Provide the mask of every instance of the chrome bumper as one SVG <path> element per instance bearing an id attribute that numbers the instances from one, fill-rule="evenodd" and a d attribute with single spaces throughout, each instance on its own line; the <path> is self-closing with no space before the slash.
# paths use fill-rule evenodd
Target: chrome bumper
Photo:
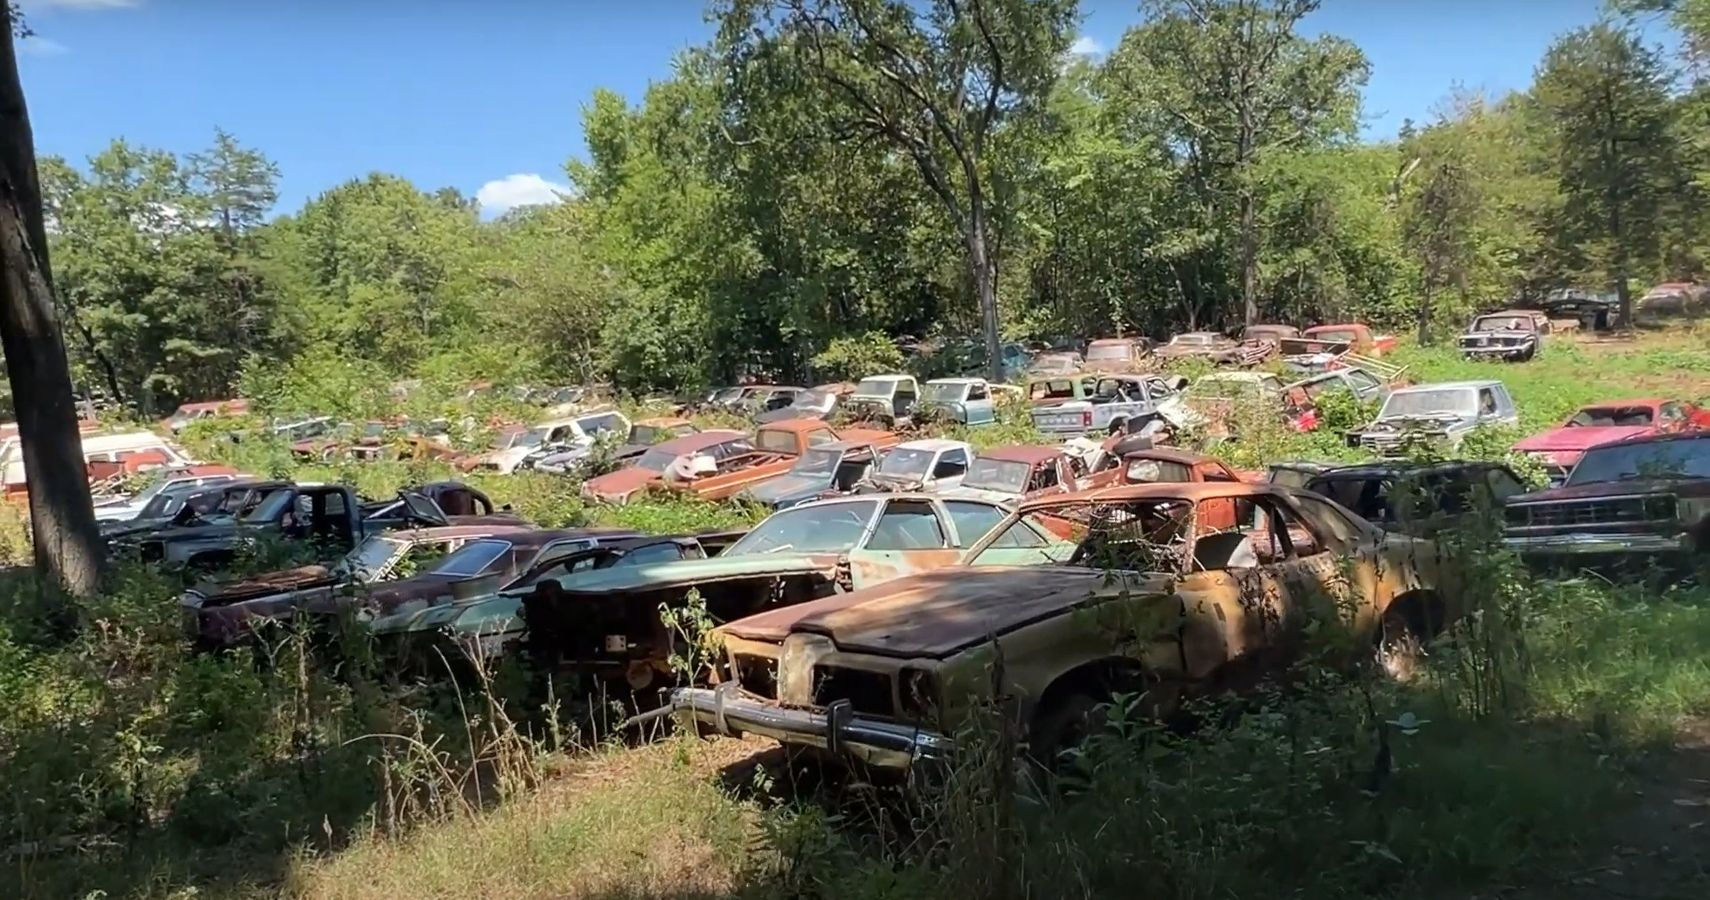
<path id="1" fill-rule="evenodd" d="M 1499 356 L 1518 355 L 1523 353 L 1529 348 L 1525 346 L 1512 346 L 1488 345 L 1486 346 L 1464 346 L 1460 348 L 1462 353 L 1469 356 L 1485 356 L 1494 355 Z"/>
<path id="2" fill-rule="evenodd" d="M 1692 537 L 1687 534 L 1672 535 L 1607 533 L 1572 533 L 1568 534 L 1507 536 L 1504 540 L 1507 548 L 1523 555 L 1674 554 L 1690 553 L 1693 548 Z"/>
<path id="3" fill-rule="evenodd" d="M 681 688 L 671 692 L 670 709 L 686 727 L 703 724 L 724 735 L 754 734 L 769 737 L 785 744 L 814 747 L 835 755 L 849 756 L 874 767 L 904 770 L 919 762 L 947 758 L 954 745 L 949 738 L 908 725 L 855 715 L 847 700 L 835 702 L 821 711 L 782 708 L 744 694 L 734 681 L 711 688 Z"/>

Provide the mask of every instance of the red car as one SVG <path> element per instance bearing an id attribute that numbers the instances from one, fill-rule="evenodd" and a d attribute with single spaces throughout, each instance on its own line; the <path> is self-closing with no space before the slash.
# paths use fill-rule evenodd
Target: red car
<path id="1" fill-rule="evenodd" d="M 1516 442 L 1512 449 L 1537 459 L 1549 472 L 1552 482 L 1559 483 L 1591 446 L 1645 436 L 1710 428 L 1710 411 L 1684 401 L 1653 398 L 1643 398 L 1589 405 L 1579 410 L 1561 426 Z"/>

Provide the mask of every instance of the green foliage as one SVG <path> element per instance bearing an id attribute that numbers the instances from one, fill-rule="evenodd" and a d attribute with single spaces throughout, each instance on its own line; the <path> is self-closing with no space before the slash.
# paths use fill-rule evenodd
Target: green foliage
<path id="1" fill-rule="evenodd" d="M 840 381 L 858 381 L 867 376 L 899 372 L 904 369 L 905 362 L 901 351 L 880 331 L 834 338 L 823 351 L 813 357 L 811 362 L 816 379 L 827 382 Z"/>

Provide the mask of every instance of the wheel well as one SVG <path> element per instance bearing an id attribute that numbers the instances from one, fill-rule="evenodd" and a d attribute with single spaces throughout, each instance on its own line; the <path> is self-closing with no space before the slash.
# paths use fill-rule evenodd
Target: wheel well
<path id="1" fill-rule="evenodd" d="M 1078 694 L 1086 694 L 1100 700 L 1110 693 L 1127 690 L 1140 690 L 1145 686 L 1146 673 L 1139 661 L 1126 657 L 1109 657 L 1084 663 L 1058 676 L 1038 698 L 1030 715 L 1030 725 L 1071 696 Z"/>
<path id="2" fill-rule="evenodd" d="M 1447 611 L 1443 599 L 1434 590 L 1420 589 L 1395 597 L 1384 612 L 1384 620 L 1388 620 L 1393 616 L 1413 633 L 1422 639 L 1431 639 L 1441 632 L 1446 624 Z"/>
<path id="3" fill-rule="evenodd" d="M 235 558 L 234 552 L 227 549 L 202 551 L 189 557 L 185 564 L 187 568 L 200 568 L 213 567 L 230 562 Z"/>

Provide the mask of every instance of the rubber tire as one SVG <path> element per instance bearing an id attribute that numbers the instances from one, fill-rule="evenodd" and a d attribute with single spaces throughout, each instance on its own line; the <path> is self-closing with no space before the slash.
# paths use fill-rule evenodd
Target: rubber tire
<path id="1" fill-rule="evenodd" d="M 1104 717 L 1098 708 L 1109 700 L 1108 696 L 1102 699 L 1082 690 L 1077 690 L 1064 697 L 1051 709 L 1036 717 L 1029 734 L 1029 754 L 1038 765 L 1049 771 L 1057 770 L 1062 752 L 1082 743 L 1102 726 Z"/>

